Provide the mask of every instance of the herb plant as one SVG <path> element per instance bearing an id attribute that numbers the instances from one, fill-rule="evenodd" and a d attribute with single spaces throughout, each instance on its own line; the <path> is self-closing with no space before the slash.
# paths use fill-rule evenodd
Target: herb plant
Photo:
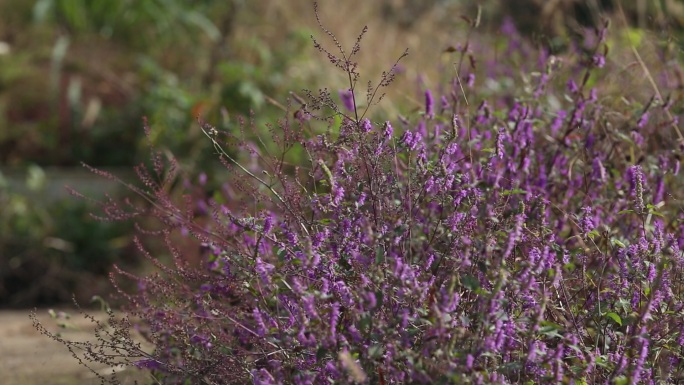
<path id="1" fill-rule="evenodd" d="M 321 27 L 333 48 L 314 38 L 314 47 L 348 78 L 349 88 L 338 93 L 325 89 L 303 93 L 308 97 L 270 128 L 277 154 L 261 141 L 246 140 L 245 130 L 257 131 L 244 120 L 231 132 L 198 122 L 231 176 L 222 191 L 176 200 L 168 188 L 178 172 L 174 161 L 152 150 L 151 166 L 136 168 L 144 186 L 130 188 L 149 201 L 149 206 L 134 206 L 112 200 L 100 203 L 106 220 L 126 220 L 153 216 L 161 227 L 140 231 L 163 236 L 174 259 L 170 266 L 160 262 L 138 241 L 141 251 L 159 267 L 159 273 L 141 277 L 119 270 L 119 276 L 139 283 L 137 293 L 119 292 L 126 300 L 126 317 L 99 326 L 98 343 L 64 342 L 75 353 L 83 347 L 84 361 L 134 365 L 153 374 L 156 382 L 166 384 L 344 384 L 657 383 L 675 383 L 684 379 L 681 227 L 677 191 L 679 129 L 676 82 L 670 79 L 678 67 L 663 67 L 661 76 L 651 75 L 635 49 L 639 67 L 652 81 L 648 87 L 627 95 L 603 78 L 621 64 L 608 59 L 607 22 L 601 29 L 587 32 L 586 42 L 557 57 L 531 47 L 508 25 L 506 54 L 477 60 L 471 40 L 449 50 L 454 57 L 453 73 L 438 90 L 424 89 L 424 111 L 384 122 L 373 121 L 369 111 L 395 77 L 397 64 L 363 88 L 354 58 L 361 53 L 362 33 L 348 52 L 330 31 Z M 203 265 L 190 265 L 173 242 L 182 233 L 191 234 L 202 244 Z M 154 348 L 150 350 L 135 342 L 133 324 Z M 473 30 L 480 21 L 467 19 Z"/>

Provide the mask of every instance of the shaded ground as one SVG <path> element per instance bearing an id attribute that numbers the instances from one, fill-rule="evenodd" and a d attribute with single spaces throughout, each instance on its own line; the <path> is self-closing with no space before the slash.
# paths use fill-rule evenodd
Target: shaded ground
<path id="1" fill-rule="evenodd" d="M 0 311 L 0 383 L 7 385 L 82 385 L 99 384 L 100 382 L 93 373 L 79 364 L 77 360 L 73 358 L 65 346 L 39 333 L 33 326 L 28 311 Z M 77 329 L 60 329 L 54 320 L 50 318 L 46 310 L 39 310 L 37 314 L 40 321 L 49 331 L 61 332 L 65 339 L 74 340 L 83 340 L 90 339 L 94 329 L 93 324 L 83 318 L 76 312 L 71 313 L 73 317 L 70 322 L 77 326 Z M 146 377 L 134 369 L 123 369 L 117 375 L 123 384 L 134 384 L 137 378 L 139 384 L 147 384 Z M 99 371 L 103 374 L 111 373 L 111 369 L 103 365 L 93 365 L 94 369 Z M 92 312 L 99 320 L 106 319 L 104 313 Z"/>

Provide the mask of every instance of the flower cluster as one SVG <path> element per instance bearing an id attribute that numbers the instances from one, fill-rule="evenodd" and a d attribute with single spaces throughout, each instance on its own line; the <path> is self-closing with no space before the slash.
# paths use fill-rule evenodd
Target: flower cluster
<path id="1" fill-rule="evenodd" d="M 665 104 L 650 103 L 650 110 L 631 120 L 605 103 L 600 83 L 588 82 L 591 73 L 611 65 L 603 54 L 564 63 L 566 71 L 557 64 L 564 59 L 538 52 L 537 67 L 525 70 L 546 76 L 518 78 L 504 61 L 490 62 L 467 91 L 455 78 L 436 106 L 432 91 L 425 90 L 425 112 L 398 122 L 377 123 L 367 119 L 354 104 L 356 68 L 336 41 L 341 54 L 336 56 L 316 44 L 353 82 L 340 94 L 346 111 L 355 111 L 355 118 L 338 109 L 325 134 L 312 135 L 312 121 L 283 119 L 275 139 L 284 153 L 272 157 L 224 131 L 210 136 L 229 170 L 246 176 L 230 180 L 224 191 L 177 208 L 163 186 L 145 178 L 156 203 L 152 213 L 162 220 L 175 266 L 158 265 L 164 274 L 139 278 L 141 290 L 129 298 L 128 314 L 142 320 L 156 349 L 137 365 L 155 371 L 165 383 L 192 382 L 213 384 L 440 383 L 673 383 L 684 377 L 681 345 L 684 334 L 682 278 L 684 233 L 678 221 L 667 221 L 666 187 L 674 183 L 680 164 L 665 139 L 677 134 L 655 129 L 672 117 Z M 189 266 L 172 243 L 172 233 L 183 228 L 203 243 L 205 266 Z M 264 172 L 256 173 L 223 150 L 222 138 L 256 150 Z M 479 77 L 502 84 L 528 83 L 493 96 L 476 91 Z M 299 168 L 288 168 L 282 156 L 295 146 L 306 151 Z M 512 34 L 509 57 L 532 51 Z M 231 196 L 231 187 L 254 198 L 242 208 Z M 192 215 L 199 204 L 207 210 L 202 222 Z M 624 154 L 646 154 L 638 165 Z M 330 95 L 323 93 L 314 105 L 326 106 Z M 467 47 L 457 54 L 472 56 Z M 202 121 L 206 133 L 215 129 Z M 386 85 L 389 73 L 379 82 Z"/>

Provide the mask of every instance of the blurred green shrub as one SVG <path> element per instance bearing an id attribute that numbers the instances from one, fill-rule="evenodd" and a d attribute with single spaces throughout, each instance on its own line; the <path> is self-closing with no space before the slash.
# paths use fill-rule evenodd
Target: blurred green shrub
<path id="1" fill-rule="evenodd" d="M 211 150 L 203 139 L 194 119 L 199 115 L 217 122 L 255 111 L 260 120 L 257 125 L 278 116 L 282 112 L 267 102 L 267 96 L 276 97 L 298 87 L 286 72 L 300 58 L 309 41 L 309 31 L 295 31 L 285 43 L 274 47 L 257 34 L 246 39 L 234 35 L 236 25 L 258 20 L 260 10 L 267 5 L 234 0 L 224 2 L 175 0 L 95 2 L 79 0 L 40 0 L 29 6 L 12 0 L 0 5 L 0 40 L 6 40 L 13 49 L 9 55 L 0 56 L 0 165 L 77 165 L 82 161 L 95 166 L 125 166 L 137 163 L 139 150 L 147 144 L 142 140 L 141 117 L 148 116 L 154 145 L 169 148 L 191 167 L 211 157 Z"/>
<path id="2" fill-rule="evenodd" d="M 73 167 L 83 162 L 97 167 L 130 166 L 139 162 L 141 150 L 146 149 L 141 118 L 147 115 L 155 147 L 171 149 L 190 173 L 214 158 L 213 150 L 202 135 L 195 121 L 197 115 L 220 124 L 237 126 L 235 117 L 255 110 L 260 120 L 254 124 L 259 127 L 283 113 L 267 101 L 267 96 L 285 95 L 287 90 L 297 88 L 285 73 L 308 45 L 309 33 L 301 30 L 286 43 L 274 48 L 258 35 L 245 39 L 233 36 L 237 21 L 257 20 L 259 6 L 241 0 L 215 1 L 164 0 L 134 1 L 39 0 L 32 2 L 13 0 L 0 2 L 0 42 L 5 48 L 0 57 L 0 166 L 24 168 L 32 164 L 32 182 L 22 183 L 19 190 L 10 188 L 7 177 L 0 192 L 0 303 L 9 306 L 30 306 L 70 300 L 73 292 L 78 296 L 107 288 L 106 274 L 112 263 L 133 263 L 126 258 L 131 239 L 122 235 L 134 233 L 118 224 L 101 223 L 86 217 L 93 207 L 86 202 L 71 198 L 42 201 L 52 187 L 40 184 L 52 178 L 50 166 Z"/>
<path id="3" fill-rule="evenodd" d="M 221 33 L 211 20 L 205 15 L 216 10 L 216 2 L 207 0 L 152 0 L 144 1 L 130 0 L 108 1 L 66 0 L 38 0 L 33 8 L 33 18 L 38 22 L 48 21 L 67 28 L 70 33 L 97 33 L 104 37 L 113 39 L 137 48 L 147 48 L 149 45 L 176 41 L 183 37 L 197 38 L 199 31 L 204 32 L 211 40 L 219 40 Z M 222 2 L 229 7 L 237 6 L 238 0 Z"/>
<path id="4" fill-rule="evenodd" d="M 88 217 L 93 206 L 86 201 L 56 196 L 49 188 L 48 177 L 42 168 L 33 165 L 27 169 L 25 182 L 0 174 L 0 264 L 0 305 L 11 307 L 21 307 L 52 304 L 58 302 L 69 302 L 74 295 L 78 299 L 87 301 L 94 293 L 103 294 L 109 290 L 108 275 L 113 263 L 131 267 L 135 266 L 134 253 L 130 252 L 132 227 L 124 223 L 101 222 Z"/>

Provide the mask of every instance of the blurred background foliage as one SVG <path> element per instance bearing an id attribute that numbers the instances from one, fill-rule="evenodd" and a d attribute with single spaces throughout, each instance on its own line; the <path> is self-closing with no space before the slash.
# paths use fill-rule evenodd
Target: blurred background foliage
<path id="1" fill-rule="evenodd" d="M 60 175 L 83 162 L 96 167 L 128 169 L 146 158 L 147 144 L 142 131 L 142 116 L 148 117 L 153 144 L 176 154 L 190 179 L 216 166 L 215 153 L 195 122 L 197 115 L 221 128 L 236 129 L 236 116 L 254 117 L 254 135 L 270 136 L 264 124 L 282 119 L 289 92 L 327 87 L 334 93 L 346 87 L 345 78 L 327 63 L 327 59 L 314 50 L 309 36 L 314 35 L 329 48 L 333 45 L 317 27 L 311 1 L 214 0 L 0 0 L 0 306 L 32 306 L 70 300 L 73 292 L 80 298 L 106 291 L 106 274 L 113 263 L 133 266 L 141 259 L 131 246 L 131 225 L 97 222 L 87 215 L 94 207 L 86 201 L 61 196 Z M 676 0 L 479 0 L 426 0 L 338 1 L 320 0 L 320 12 L 324 25 L 336 34 L 343 46 L 351 48 L 364 24 L 370 26 L 359 59 L 363 83 L 376 80 L 407 47 L 410 52 L 386 100 L 373 111 L 378 120 L 422 109 L 422 88 L 435 87 L 452 75 L 446 48 L 464 42 L 469 30 L 461 15 L 475 16 L 480 6 L 482 23 L 473 39 L 482 41 L 481 47 L 495 47 L 505 44 L 504 23 L 511 22 L 534 44 L 560 53 L 585 29 L 598 24 L 604 14 L 634 39 L 668 44 L 680 58 L 684 4 Z M 79 187 L 102 183 L 101 178 L 79 179 Z M 225 182 L 210 173 L 209 185 Z"/>

